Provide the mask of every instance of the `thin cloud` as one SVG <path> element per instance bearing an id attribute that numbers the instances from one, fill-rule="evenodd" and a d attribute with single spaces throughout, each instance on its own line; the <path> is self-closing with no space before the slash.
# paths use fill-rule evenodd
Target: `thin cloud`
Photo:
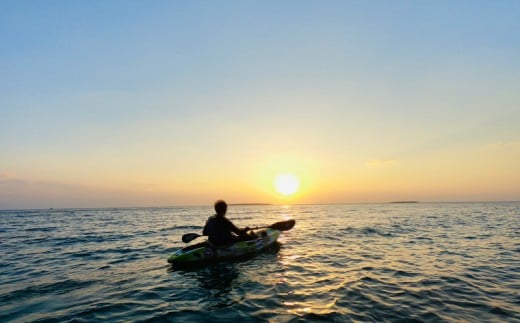
<path id="1" fill-rule="evenodd" d="M 486 147 L 493 148 L 513 148 L 517 146 L 520 146 L 520 140 L 515 140 L 517 141 L 512 140 L 514 141 L 500 141 L 492 143 L 486 145 Z"/>
<path id="2" fill-rule="evenodd" d="M 5 172 L 1 172 L 0 175 L 0 183 L 9 184 L 9 183 L 20 184 L 26 183 L 26 181 L 16 177 L 14 174 Z"/>
<path id="3" fill-rule="evenodd" d="M 392 165 L 398 162 L 394 159 L 386 159 L 384 160 L 375 160 L 367 161 L 365 164 L 370 167 L 380 167 Z"/>

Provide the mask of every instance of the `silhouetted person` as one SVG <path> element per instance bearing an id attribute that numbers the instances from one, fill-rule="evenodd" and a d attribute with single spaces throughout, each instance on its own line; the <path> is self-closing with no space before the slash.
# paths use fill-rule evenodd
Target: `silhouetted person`
<path id="1" fill-rule="evenodd" d="M 227 206 L 226 202 L 222 200 L 219 200 L 215 202 L 214 206 L 216 214 L 208 218 L 208 219 L 203 230 L 203 235 L 208 236 L 208 240 L 214 245 L 222 245 L 229 244 L 234 242 L 247 240 L 254 237 L 247 234 L 250 229 L 247 227 L 243 229 L 240 229 L 233 224 L 230 220 L 225 217 L 227 210 Z"/>

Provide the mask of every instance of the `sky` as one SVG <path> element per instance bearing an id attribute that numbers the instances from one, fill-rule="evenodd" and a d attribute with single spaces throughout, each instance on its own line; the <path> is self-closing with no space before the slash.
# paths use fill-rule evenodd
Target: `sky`
<path id="1" fill-rule="evenodd" d="M 357 203 L 411 200 L 424 201 L 520 201 L 520 1 L 96 1 L 23 1 L 5 0 L 0 2 L 0 209 L 29 208 L 208 205 L 221 198 L 231 203 Z M 287 172 L 299 178 L 299 190 L 292 196 L 281 196 L 273 186 L 275 176 Z"/>

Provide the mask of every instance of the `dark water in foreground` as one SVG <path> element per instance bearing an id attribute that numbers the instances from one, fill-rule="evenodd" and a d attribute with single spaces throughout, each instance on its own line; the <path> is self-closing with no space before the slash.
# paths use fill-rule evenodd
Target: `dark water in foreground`
<path id="1" fill-rule="evenodd" d="M 470 204 L 414 204 L 267 206 L 231 206 L 228 215 L 240 226 L 268 224 L 290 218 L 296 218 L 296 226 L 281 236 L 282 247 L 278 253 L 262 254 L 250 259 L 223 263 L 188 271 L 171 270 L 165 260 L 175 249 L 182 246 L 181 235 L 190 232 L 200 232 L 206 217 L 212 213 L 211 207 L 138 209 L 91 209 L 0 211 L 0 321 L 160 321 L 185 322 L 241 320 L 245 322 L 354 321 L 393 321 L 408 320 L 427 321 L 520 322 L 520 203 L 474 203 Z"/>

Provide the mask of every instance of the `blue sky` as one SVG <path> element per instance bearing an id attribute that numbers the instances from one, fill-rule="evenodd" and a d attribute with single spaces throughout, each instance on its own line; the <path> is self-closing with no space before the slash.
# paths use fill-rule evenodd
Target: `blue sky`
<path id="1" fill-rule="evenodd" d="M 431 200 L 520 199 L 518 162 L 520 135 L 520 72 L 520 4 L 516 1 L 188 1 L 3 1 L 0 5 L 0 185 L 0 207 L 79 206 L 125 205 L 134 202 L 142 204 L 210 203 L 213 195 L 226 195 L 235 200 L 277 200 L 267 185 L 277 171 L 297 172 L 308 187 L 296 202 L 335 202 L 380 201 L 410 197 Z M 54 192 L 55 187 L 73 187 L 91 198 L 82 201 L 64 192 Z M 446 179 L 426 188 L 427 177 L 412 181 L 419 174 L 439 174 Z M 448 181 L 461 172 L 468 185 L 456 186 Z M 491 180 L 493 188 L 473 192 L 473 187 L 483 186 Z M 383 170 L 367 170 L 367 165 L 385 165 Z M 496 159 L 480 163 L 494 153 Z M 439 167 L 453 156 L 452 163 Z M 500 167 L 505 173 L 494 173 Z"/>

